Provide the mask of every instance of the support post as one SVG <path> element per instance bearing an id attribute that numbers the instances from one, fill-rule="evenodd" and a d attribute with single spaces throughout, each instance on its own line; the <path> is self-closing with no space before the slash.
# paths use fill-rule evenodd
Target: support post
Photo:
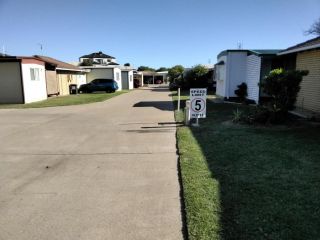
<path id="1" fill-rule="evenodd" d="M 180 88 L 178 88 L 178 104 L 177 108 L 179 108 L 176 110 L 180 111 Z"/>
<path id="2" fill-rule="evenodd" d="M 197 127 L 199 127 L 199 118 L 197 116 L 196 121 L 196 122 L 192 124 L 192 126 Z"/>
<path id="3" fill-rule="evenodd" d="M 185 114 L 185 125 L 189 125 L 190 123 L 190 100 L 188 100 L 186 101 Z"/>

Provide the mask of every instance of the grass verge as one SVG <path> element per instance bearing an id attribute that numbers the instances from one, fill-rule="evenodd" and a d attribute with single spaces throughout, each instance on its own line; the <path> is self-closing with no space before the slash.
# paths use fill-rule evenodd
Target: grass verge
<path id="1" fill-rule="evenodd" d="M 30 108 L 37 108 L 50 107 L 61 106 L 76 105 L 85 104 L 104 101 L 111 98 L 119 95 L 125 93 L 129 92 L 127 91 L 118 91 L 114 93 L 101 93 L 83 94 L 71 95 L 65 96 L 51 97 L 46 100 L 32 103 L 24 104 L 0 104 L 0 109 L 19 108 L 17 109 Z"/>
<path id="2" fill-rule="evenodd" d="M 180 162 L 189 240 L 236 239 L 317 239 L 320 235 L 320 190 L 320 127 L 311 125 L 291 128 L 287 127 L 257 127 L 233 124 L 230 120 L 233 111 L 243 106 L 230 104 L 218 104 L 207 102 L 207 119 L 201 119 L 199 128 L 180 127 L 177 131 L 177 135 L 180 158 Z M 176 112 L 177 122 L 184 118 L 182 112 Z M 176 96 L 172 97 L 176 100 Z"/>

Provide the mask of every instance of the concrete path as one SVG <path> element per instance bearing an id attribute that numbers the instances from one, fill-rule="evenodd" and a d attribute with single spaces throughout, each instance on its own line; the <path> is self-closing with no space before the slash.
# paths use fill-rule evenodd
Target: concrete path
<path id="1" fill-rule="evenodd" d="M 182 223 L 181 218 L 175 135 L 175 126 L 168 124 L 161 125 L 157 123 L 174 122 L 171 100 L 168 90 L 157 88 L 136 90 L 103 102 L 85 105 L 51 108 L 16 110 L 12 109 L 0 110 L 0 240 L 67 240 L 82 239 L 93 240 L 108 239 L 112 240 L 123 239 L 130 240 L 141 239 L 182 239 Z"/>

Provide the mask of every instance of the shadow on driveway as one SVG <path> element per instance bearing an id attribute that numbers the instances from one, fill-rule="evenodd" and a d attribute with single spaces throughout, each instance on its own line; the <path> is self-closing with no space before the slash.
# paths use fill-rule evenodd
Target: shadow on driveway
<path id="1" fill-rule="evenodd" d="M 133 105 L 133 107 L 153 107 L 163 111 L 173 111 L 174 109 L 174 105 L 173 107 L 172 101 L 142 101 Z"/>

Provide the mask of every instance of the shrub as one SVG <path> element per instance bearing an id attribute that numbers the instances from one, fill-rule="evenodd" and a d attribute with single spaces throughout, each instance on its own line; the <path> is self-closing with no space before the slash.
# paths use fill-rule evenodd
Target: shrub
<path id="1" fill-rule="evenodd" d="M 196 65 L 191 69 L 186 72 L 184 79 L 184 84 L 185 88 L 204 88 L 208 87 L 208 73 L 209 71 L 205 66 L 201 65 Z"/>
<path id="2" fill-rule="evenodd" d="M 178 80 L 182 81 L 181 80 L 183 76 L 184 68 L 182 65 L 177 65 L 173 67 L 168 70 L 168 74 L 169 80 L 170 82 L 174 82 Z"/>
<path id="3" fill-rule="evenodd" d="M 247 84 L 243 82 L 242 84 L 241 82 L 241 84 L 237 86 L 237 89 L 233 92 L 239 97 L 240 101 L 244 103 L 246 101 L 247 93 Z"/>
<path id="4" fill-rule="evenodd" d="M 282 69 L 275 69 L 270 72 L 268 76 L 265 77 L 263 82 L 259 85 L 261 86 L 264 93 L 268 94 L 271 99 L 270 102 L 260 105 L 248 114 L 245 116 L 239 116 L 239 112 L 234 112 L 234 119 L 239 119 L 239 121 L 251 124 L 253 123 L 266 124 L 275 124 L 284 123 L 288 122 L 289 118 L 288 111 L 293 109 L 296 101 L 297 95 L 300 89 L 300 85 L 302 78 L 308 74 L 308 71 L 304 71 L 294 70 L 286 71 Z M 235 92 L 240 98 L 246 95 L 244 89 L 247 89 L 241 84 Z"/>
<path id="5" fill-rule="evenodd" d="M 300 85 L 302 78 L 308 74 L 308 71 L 304 71 L 294 70 L 286 71 L 282 69 L 275 69 L 270 72 L 268 76 L 265 77 L 264 81 L 260 85 L 262 88 L 263 92 L 267 94 L 271 97 L 271 101 L 269 106 L 273 112 L 278 112 L 287 113 L 288 111 L 293 109 L 296 101 L 297 95 L 300 89 Z"/>
<path id="6" fill-rule="evenodd" d="M 237 110 L 235 111 L 233 111 L 233 117 L 232 121 L 236 123 L 243 121 L 243 112 L 241 111 L 237 108 Z"/>

